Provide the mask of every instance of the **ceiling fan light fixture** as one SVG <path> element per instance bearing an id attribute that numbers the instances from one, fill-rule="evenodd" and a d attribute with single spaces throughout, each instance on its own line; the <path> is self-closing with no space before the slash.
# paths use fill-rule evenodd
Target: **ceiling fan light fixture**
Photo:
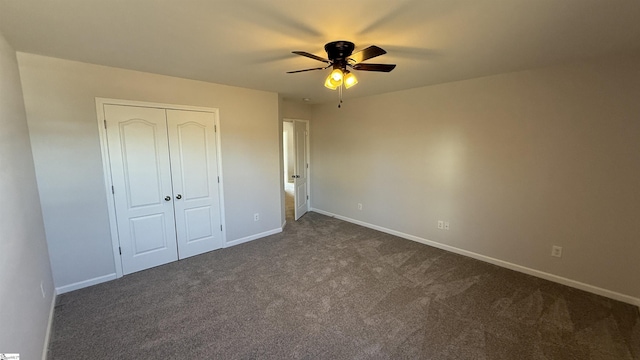
<path id="1" fill-rule="evenodd" d="M 346 89 L 348 89 L 358 83 L 358 81 L 355 75 L 349 71 L 348 70 L 344 76 L 344 84 Z"/>
<path id="2" fill-rule="evenodd" d="M 339 85 L 335 84 L 332 80 L 331 76 L 330 75 L 326 78 L 324 86 L 329 89 L 334 90 L 336 90 L 337 89 Z"/>
<path id="3" fill-rule="evenodd" d="M 328 89 L 334 90 L 341 86 L 343 82 L 343 73 L 341 69 L 337 68 L 330 73 L 325 82 L 325 87 L 330 88 Z"/>
<path id="4" fill-rule="evenodd" d="M 336 82 L 341 82 L 343 79 L 343 72 L 341 69 L 337 68 L 333 70 L 330 75 L 331 75 L 332 80 Z"/>
<path id="5" fill-rule="evenodd" d="M 396 66 L 395 64 L 380 64 L 362 63 L 365 61 L 387 53 L 386 51 L 378 46 L 372 45 L 354 53 L 355 45 L 351 42 L 342 40 L 327 43 L 324 48 L 327 54 L 327 59 L 304 51 L 293 51 L 294 54 L 317 60 L 325 64 L 324 67 L 311 68 L 293 71 L 289 71 L 286 73 L 298 73 L 333 68 L 331 72 L 325 80 L 324 86 L 329 89 L 334 90 L 338 90 L 339 103 L 337 108 L 341 108 L 343 90 L 348 89 L 359 83 L 355 75 L 351 73 L 349 69 L 361 71 L 386 72 L 392 71 Z"/>

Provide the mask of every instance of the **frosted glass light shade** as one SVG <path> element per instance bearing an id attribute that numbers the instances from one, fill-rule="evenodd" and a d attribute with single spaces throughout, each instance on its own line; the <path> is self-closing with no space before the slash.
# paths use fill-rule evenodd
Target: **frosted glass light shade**
<path id="1" fill-rule="evenodd" d="M 343 82 L 343 73 L 341 69 L 334 69 L 327 78 L 325 82 L 325 87 L 334 90 L 341 86 Z"/>
<path id="2" fill-rule="evenodd" d="M 357 84 L 359 82 L 358 81 L 354 74 L 350 72 L 347 72 L 344 77 L 344 82 L 345 88 L 349 89 L 351 87 Z"/>

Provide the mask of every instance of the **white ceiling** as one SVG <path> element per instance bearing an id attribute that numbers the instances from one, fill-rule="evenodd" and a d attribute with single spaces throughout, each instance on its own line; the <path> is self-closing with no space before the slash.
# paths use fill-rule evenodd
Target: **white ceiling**
<path id="1" fill-rule="evenodd" d="M 640 48 L 640 0 L 351 0 L 347 1 L 267 0 L 0 0 L 0 30 L 16 50 L 92 63 L 276 92 L 291 100 L 310 98 L 316 103 L 336 100 L 336 92 L 323 88 L 323 80 L 330 70 L 290 74 L 285 71 L 322 66 L 320 62 L 292 54 L 292 50 L 302 50 L 325 57 L 323 44 L 336 40 L 348 40 L 356 43 L 356 50 L 374 44 L 386 49 L 389 54 L 367 61 L 377 63 L 395 63 L 398 67 L 391 73 L 356 72 L 361 83 L 345 92 L 345 98 L 369 95 L 544 66 L 608 54 L 634 51 Z"/>

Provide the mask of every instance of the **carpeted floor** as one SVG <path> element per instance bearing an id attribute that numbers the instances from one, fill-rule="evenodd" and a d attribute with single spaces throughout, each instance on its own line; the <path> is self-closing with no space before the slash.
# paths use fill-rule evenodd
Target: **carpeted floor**
<path id="1" fill-rule="evenodd" d="M 526 275 L 508 270 L 314 213 L 308 213 L 297 222 L 288 221 L 284 233 L 126 276 L 121 279 L 59 296 L 55 312 L 49 359 L 307 359 L 394 359 L 405 358 L 444 359 L 640 359 L 640 321 L 638 308 Z"/>

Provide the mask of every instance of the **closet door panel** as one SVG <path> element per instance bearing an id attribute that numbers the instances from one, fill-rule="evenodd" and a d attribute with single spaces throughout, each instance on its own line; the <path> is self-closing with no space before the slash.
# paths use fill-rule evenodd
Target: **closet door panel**
<path id="1" fill-rule="evenodd" d="M 218 179 L 215 128 L 215 113 L 179 110 L 167 110 L 167 119 L 174 197 L 175 219 L 179 257 L 184 258 L 220 248 L 223 246 L 220 218 L 220 203 L 218 187 Z"/>
<path id="2" fill-rule="evenodd" d="M 107 130 L 107 136 L 114 194 L 117 227 L 122 255 L 123 273 L 127 274 L 177 260 L 174 214 L 172 199 L 172 188 L 165 109 L 161 109 L 114 105 L 104 105 Z"/>

